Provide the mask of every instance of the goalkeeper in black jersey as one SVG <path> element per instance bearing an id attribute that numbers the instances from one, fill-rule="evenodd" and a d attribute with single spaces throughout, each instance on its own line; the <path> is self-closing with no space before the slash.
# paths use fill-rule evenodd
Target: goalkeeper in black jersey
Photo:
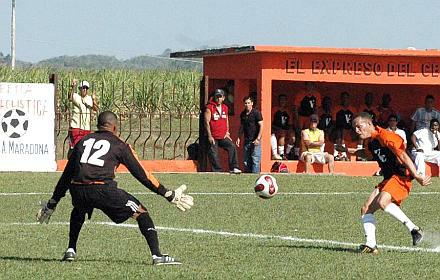
<path id="1" fill-rule="evenodd" d="M 135 197 L 123 190 L 118 188 L 115 179 L 115 171 L 119 164 L 125 165 L 131 174 L 147 188 L 163 197 L 183 211 L 190 209 L 193 204 L 193 198 L 183 193 L 187 186 L 183 185 L 174 191 L 169 190 L 162 185 L 152 174 L 146 173 L 138 161 L 131 147 L 116 136 L 117 128 L 117 117 L 113 112 L 107 111 L 101 113 L 98 117 L 98 131 L 84 137 L 76 144 L 63 173 L 57 184 L 50 200 L 46 203 L 42 203 L 42 207 L 37 214 L 37 220 L 41 223 L 48 222 L 58 203 L 69 189 L 71 195 L 73 208 L 70 219 L 69 246 L 62 259 L 66 261 L 73 261 L 76 257 L 76 246 L 80 231 L 86 216 L 90 217 L 94 208 L 102 210 L 114 223 L 122 223 L 131 217 L 137 221 L 141 232 L 145 237 L 152 255 L 154 265 L 171 264 L 181 264 L 176 259 L 160 253 L 158 237 L 153 222 L 146 209 Z"/>

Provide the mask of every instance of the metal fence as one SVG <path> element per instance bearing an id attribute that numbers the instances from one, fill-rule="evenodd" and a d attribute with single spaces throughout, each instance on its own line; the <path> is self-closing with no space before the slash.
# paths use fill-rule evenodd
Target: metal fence
<path id="1" fill-rule="evenodd" d="M 187 147 L 191 144 L 198 141 L 200 108 L 199 104 L 200 88 L 199 82 L 171 84 L 166 82 L 158 83 L 143 82 L 139 83 L 106 83 L 102 82 L 91 85 L 89 92 L 95 92 L 98 99 L 100 111 L 111 110 L 118 116 L 119 126 L 119 136 L 122 140 L 131 145 L 141 159 L 149 160 L 156 159 L 188 159 Z M 56 111 L 56 128 L 57 159 L 66 159 L 69 147 L 68 131 L 69 127 L 69 122 L 72 112 L 72 105 L 68 98 L 69 91 L 71 90 L 69 82 L 60 81 L 56 83 L 57 92 Z M 96 127 L 96 119 L 98 112 L 91 115 L 91 125 L 92 129 Z"/>

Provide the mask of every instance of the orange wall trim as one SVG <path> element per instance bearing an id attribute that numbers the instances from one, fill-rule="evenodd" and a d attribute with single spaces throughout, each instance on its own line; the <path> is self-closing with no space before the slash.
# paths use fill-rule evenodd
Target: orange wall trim
<path id="1" fill-rule="evenodd" d="M 142 160 L 140 162 L 143 167 L 146 171 L 153 172 L 183 172 L 181 173 L 190 172 L 197 172 L 197 168 L 196 161 L 188 160 Z M 64 170 L 68 160 L 58 160 L 57 163 L 57 170 L 60 171 Z M 125 166 L 121 165 L 117 168 L 117 172 L 128 172 Z"/>
<path id="2" fill-rule="evenodd" d="M 197 168 L 196 161 L 188 160 L 145 160 L 140 162 L 144 169 L 150 172 L 161 172 L 184 173 L 197 172 Z M 355 162 L 352 161 L 348 162 L 335 162 L 335 173 L 338 174 L 350 176 L 371 176 L 378 170 L 378 166 L 376 162 Z M 304 163 L 297 161 L 283 161 L 288 167 L 290 173 L 304 173 Z M 439 168 L 436 164 L 426 163 L 426 175 L 439 176 Z M 312 173 L 323 174 L 328 173 L 328 166 L 326 165 L 314 164 Z M 58 166 L 57 170 L 60 171 L 64 170 L 67 160 L 60 160 L 56 162 Z M 117 170 L 117 172 L 127 172 L 127 169 L 121 165 Z M 271 161 L 271 166 L 274 162 L 276 161 Z"/>

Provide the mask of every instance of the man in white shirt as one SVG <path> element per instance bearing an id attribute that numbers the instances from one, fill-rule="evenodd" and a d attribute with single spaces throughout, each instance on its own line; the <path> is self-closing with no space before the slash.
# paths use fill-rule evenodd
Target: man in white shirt
<path id="1" fill-rule="evenodd" d="M 422 128 L 429 128 L 429 126 L 431 119 L 435 119 L 439 120 L 440 118 L 440 112 L 434 108 L 434 97 L 431 95 L 427 95 L 425 98 L 425 106 L 417 109 L 414 113 L 411 118 L 413 122 L 412 123 L 411 131 L 413 132 Z"/>
<path id="2" fill-rule="evenodd" d="M 70 148 L 69 155 L 74 146 L 87 134 L 91 133 L 91 126 L 90 124 L 92 111 L 98 112 L 98 108 L 97 99 L 95 94 L 89 95 L 88 90 L 90 86 L 88 81 L 82 81 L 79 86 L 80 94 L 75 91 L 77 84 L 77 80 L 73 79 L 71 86 L 71 90 L 69 93 L 69 100 L 73 103 L 72 109 L 69 132 Z"/>
<path id="3" fill-rule="evenodd" d="M 429 128 L 423 128 L 416 131 L 412 134 L 411 139 L 413 146 L 412 154 L 418 173 L 425 176 L 425 162 L 429 162 L 434 163 L 440 166 L 440 153 L 439 140 L 440 136 L 439 127 L 439 123 L 438 119 L 431 119 L 430 123 Z"/>

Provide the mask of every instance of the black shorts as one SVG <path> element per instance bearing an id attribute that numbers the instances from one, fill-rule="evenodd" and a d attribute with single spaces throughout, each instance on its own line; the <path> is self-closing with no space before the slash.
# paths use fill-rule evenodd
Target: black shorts
<path id="1" fill-rule="evenodd" d="M 72 197 L 72 205 L 83 213 L 88 213 L 90 216 L 93 209 L 101 209 L 114 223 L 123 223 L 134 214 L 142 207 L 146 209 L 136 198 L 127 192 L 114 186 L 104 185 L 71 185 L 69 189 Z"/>

